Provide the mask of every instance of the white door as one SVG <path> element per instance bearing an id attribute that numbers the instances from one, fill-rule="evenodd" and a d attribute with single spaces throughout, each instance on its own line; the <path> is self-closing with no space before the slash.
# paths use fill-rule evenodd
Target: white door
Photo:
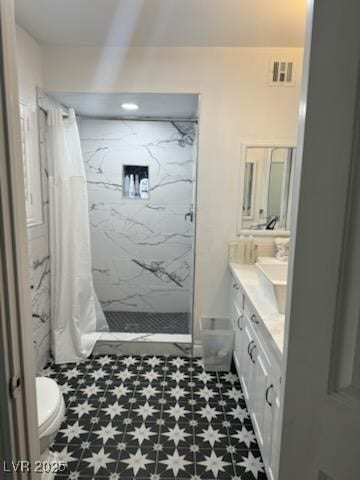
<path id="1" fill-rule="evenodd" d="M 0 282 L 0 380 L 1 384 L 0 401 L 0 478 L 30 478 L 26 462 L 31 462 L 32 466 L 39 457 L 39 445 L 35 390 L 31 316 L 30 305 L 30 290 L 29 286 L 24 188 L 20 131 L 19 104 L 16 69 L 15 44 L 15 27 L 12 0 L 0 0 L 0 59 L 1 81 L 0 106 Z M 11 462 L 16 466 L 20 460 L 24 461 L 22 475 L 14 473 Z M 33 472 L 31 478 L 37 478 Z"/>
<path id="2" fill-rule="evenodd" d="M 305 75 L 309 74 L 308 81 L 303 84 L 299 146 L 296 163 L 295 207 L 293 211 L 291 269 L 285 340 L 286 377 L 282 399 L 283 411 L 279 480 L 360 480 L 360 211 L 359 187 L 360 183 L 360 90 L 359 85 L 360 37 L 360 0 L 315 0 L 314 9 L 310 8 L 309 24 L 312 28 L 311 47 L 308 39 L 305 56 Z"/>

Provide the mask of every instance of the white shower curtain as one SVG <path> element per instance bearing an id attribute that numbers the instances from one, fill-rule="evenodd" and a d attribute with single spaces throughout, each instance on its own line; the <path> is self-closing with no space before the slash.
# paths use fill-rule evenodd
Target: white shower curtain
<path id="1" fill-rule="evenodd" d="M 52 351 L 56 363 L 76 362 L 89 356 L 101 331 L 108 330 L 107 324 L 94 290 L 92 277 L 87 187 L 79 134 L 74 110 L 70 109 L 68 119 L 63 119 L 62 109 L 50 109 L 48 113 L 47 143 L 49 167 L 49 206 L 51 270 L 51 329 Z"/>

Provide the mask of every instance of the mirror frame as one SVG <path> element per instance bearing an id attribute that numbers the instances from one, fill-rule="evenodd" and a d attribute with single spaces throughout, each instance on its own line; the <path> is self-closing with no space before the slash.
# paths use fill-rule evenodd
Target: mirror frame
<path id="1" fill-rule="evenodd" d="M 237 217 L 236 222 L 236 232 L 237 236 L 244 235 L 263 236 L 286 237 L 290 236 L 290 230 L 260 230 L 246 229 L 242 228 L 243 216 L 243 204 L 245 169 L 247 150 L 250 148 L 287 148 L 296 149 L 296 144 L 287 142 L 277 141 L 255 142 L 257 141 L 243 141 L 240 145 L 240 158 L 238 174 L 237 187 L 238 192 L 237 199 L 237 206 L 236 213 Z"/>

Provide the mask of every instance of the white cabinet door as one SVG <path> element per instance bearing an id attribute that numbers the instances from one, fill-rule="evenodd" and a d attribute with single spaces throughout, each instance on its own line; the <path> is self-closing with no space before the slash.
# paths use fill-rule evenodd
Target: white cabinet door
<path id="1" fill-rule="evenodd" d="M 243 314 L 237 304 L 233 302 L 233 310 L 232 317 L 235 335 L 234 349 L 234 353 L 239 364 L 241 370 L 241 355 L 243 344 L 244 331 L 243 326 Z"/>
<path id="2" fill-rule="evenodd" d="M 255 430 L 257 434 L 259 445 L 263 455 L 265 457 L 269 449 L 269 442 L 266 433 L 265 422 L 265 415 L 266 405 L 265 394 L 267 390 L 270 366 L 265 357 L 257 340 L 252 351 L 252 357 L 254 360 L 253 368 L 254 372 L 254 376 L 253 389 L 251 393 L 253 397 L 253 410 L 251 414 Z"/>
<path id="3" fill-rule="evenodd" d="M 235 302 L 232 296 L 231 309 L 231 318 L 232 324 L 234 331 L 234 338 L 233 357 L 238 374 L 240 377 L 240 368 L 241 360 L 240 356 L 241 352 L 241 331 L 237 326 L 239 314 L 238 309 Z"/>
<path id="4" fill-rule="evenodd" d="M 251 410 L 254 402 L 253 390 L 254 372 L 254 361 L 252 355 L 252 350 L 255 345 L 254 337 L 251 329 L 247 322 L 247 318 L 245 317 L 244 325 L 243 336 L 241 360 L 240 377 L 243 389 L 246 402 L 249 410 Z"/>
<path id="5" fill-rule="evenodd" d="M 253 313 L 250 305 L 245 304 L 243 293 L 240 289 L 234 289 L 231 296 L 231 317 L 235 333 L 234 358 L 247 405 L 255 431 L 269 480 L 276 480 L 279 460 L 279 449 L 278 438 L 280 406 L 279 397 L 279 378 L 280 374 L 278 362 L 269 351 L 266 343 L 259 332 L 258 323 L 251 317 Z"/>
<path id="6" fill-rule="evenodd" d="M 271 461 L 272 449 L 272 432 L 274 421 L 274 417 L 276 398 L 276 393 L 274 383 L 272 382 L 272 378 L 269 378 L 264 391 L 264 414 L 262 428 L 264 445 L 263 446 L 263 458 L 265 465 L 270 466 Z"/>
<path id="7" fill-rule="evenodd" d="M 271 420 L 270 443 L 270 453 L 269 451 L 270 458 L 266 463 L 268 466 L 268 472 L 269 480 L 276 480 L 278 477 L 278 471 L 280 455 L 280 399 L 278 391 L 274 390 L 273 394 L 273 398 L 271 401 Z"/>
<path id="8" fill-rule="evenodd" d="M 238 284 L 234 280 L 231 296 L 231 315 L 232 323 L 234 330 L 235 339 L 234 344 L 234 359 L 235 363 L 239 376 L 241 376 L 242 368 L 242 355 L 244 339 L 244 324 L 243 313 L 244 295 L 241 289 Z"/>
<path id="9" fill-rule="evenodd" d="M 277 462 L 276 458 L 272 459 L 272 456 L 276 454 L 276 444 L 272 445 L 273 430 L 278 427 L 279 417 L 274 418 L 275 413 L 279 412 L 279 402 L 277 397 L 276 384 L 274 380 L 277 370 L 276 365 L 271 363 L 271 356 L 267 355 L 260 339 L 254 331 L 251 321 L 245 312 L 244 317 L 244 341 L 246 348 L 243 348 L 244 367 L 244 371 L 242 375 L 242 382 L 245 387 L 244 392 L 259 445 L 266 468 L 269 474 L 270 478 L 276 478 L 273 474 Z"/>

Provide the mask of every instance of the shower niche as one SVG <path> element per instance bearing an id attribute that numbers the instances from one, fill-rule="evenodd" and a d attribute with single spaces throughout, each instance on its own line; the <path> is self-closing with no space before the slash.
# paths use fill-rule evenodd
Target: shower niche
<path id="1" fill-rule="evenodd" d="M 149 167 L 142 165 L 123 165 L 123 198 L 130 199 L 149 199 Z"/>

